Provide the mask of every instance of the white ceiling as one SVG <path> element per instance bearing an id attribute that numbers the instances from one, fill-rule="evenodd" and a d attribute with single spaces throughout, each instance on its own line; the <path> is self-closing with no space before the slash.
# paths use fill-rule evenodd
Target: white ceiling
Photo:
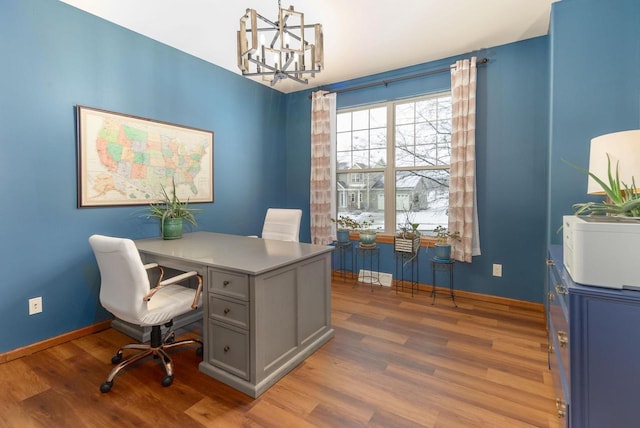
<path id="1" fill-rule="evenodd" d="M 552 0 L 283 0 L 282 7 L 294 6 L 296 10 L 305 13 L 305 24 L 319 23 L 323 25 L 325 69 L 308 83 L 311 88 L 483 49 L 547 34 Z M 267 18 L 277 20 L 278 2 L 274 0 L 238 0 L 230 1 L 198 0 L 60 0 L 66 3 L 239 74 L 236 56 L 236 32 L 239 27 L 239 20 L 247 8 L 252 8 Z M 289 80 L 278 82 L 274 88 L 286 93 L 307 89 L 305 85 Z"/>

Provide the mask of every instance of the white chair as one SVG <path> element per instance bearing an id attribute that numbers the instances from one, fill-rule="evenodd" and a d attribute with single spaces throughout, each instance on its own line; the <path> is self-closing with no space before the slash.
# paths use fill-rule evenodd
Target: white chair
<path id="1" fill-rule="evenodd" d="M 271 239 L 275 240 L 299 242 L 299 233 L 302 214 L 302 210 L 298 209 L 290 209 L 268 208 L 264 222 L 261 238 L 266 239 Z"/>
<path id="2" fill-rule="evenodd" d="M 169 386 L 172 382 L 174 365 L 166 350 L 177 347 L 192 344 L 198 345 L 197 354 L 202 356 L 202 341 L 195 339 L 175 341 L 175 335 L 171 330 L 173 318 L 198 308 L 201 300 L 202 278 L 196 271 L 188 272 L 163 281 L 163 268 L 155 263 L 144 265 L 133 240 L 99 235 L 93 235 L 88 239 L 97 261 L 101 276 L 100 301 L 105 308 L 118 318 L 140 326 L 152 326 L 150 344 L 135 343 L 122 346 L 112 358 L 112 364 L 119 364 L 112 369 L 106 380 L 99 389 L 104 393 L 111 391 L 115 377 L 128 366 L 148 356 L 153 356 L 161 361 L 166 373 L 162 380 L 162 386 Z M 160 275 L 155 287 L 151 289 L 147 269 L 159 268 Z M 176 283 L 192 277 L 198 278 L 197 289 L 185 287 Z M 124 349 L 142 350 L 122 362 Z M 168 328 L 163 337 L 161 329 L 163 325 Z"/>

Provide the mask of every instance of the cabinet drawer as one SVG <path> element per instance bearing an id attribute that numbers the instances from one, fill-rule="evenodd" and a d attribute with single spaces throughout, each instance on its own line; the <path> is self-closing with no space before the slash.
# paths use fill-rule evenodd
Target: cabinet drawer
<path id="1" fill-rule="evenodd" d="M 232 324 L 244 329 L 248 328 L 249 318 L 248 302 L 228 299 L 213 294 L 209 294 L 209 317 L 214 319 Z"/>
<path id="2" fill-rule="evenodd" d="M 561 360 L 562 366 L 568 382 L 570 381 L 569 377 L 570 371 L 570 334 L 568 318 L 568 313 L 565 304 L 565 297 L 564 293 L 566 289 L 559 284 L 550 284 L 549 299 L 549 305 L 551 329 L 551 333 L 554 337 L 555 346 L 555 350 Z"/>
<path id="3" fill-rule="evenodd" d="M 212 320 L 210 319 L 208 337 L 209 363 L 245 380 L 249 380 L 250 375 L 249 370 L 249 335 L 247 331 Z"/>
<path id="4" fill-rule="evenodd" d="M 569 420 L 569 398 L 567 388 L 570 386 L 567 384 L 563 384 L 563 379 L 565 373 L 559 360 L 560 356 L 556 352 L 556 348 L 558 344 L 556 340 L 551 339 L 549 359 L 550 366 L 556 399 L 556 405 L 557 415 L 560 420 L 560 426 L 565 427 L 570 427 Z M 549 333 L 555 335 L 555 331 L 553 330 Z"/>
<path id="5" fill-rule="evenodd" d="M 249 300 L 249 279 L 248 275 L 232 273 L 233 272 L 222 271 L 211 269 L 209 277 L 209 289 L 211 292 L 243 300 Z"/>

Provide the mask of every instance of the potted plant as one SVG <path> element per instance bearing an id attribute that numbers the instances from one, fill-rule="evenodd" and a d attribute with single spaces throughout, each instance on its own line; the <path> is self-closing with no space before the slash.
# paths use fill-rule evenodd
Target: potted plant
<path id="1" fill-rule="evenodd" d="M 162 187 L 162 196 L 160 201 L 149 204 L 148 218 L 158 218 L 160 222 L 161 234 L 162 238 L 168 240 L 181 238 L 185 221 L 194 226 L 198 225 L 194 214 L 199 210 L 189 207 L 188 200 L 184 203 L 177 197 L 176 190 L 175 179 L 172 179 L 172 191 L 170 196 L 163 185 Z"/>
<path id="2" fill-rule="evenodd" d="M 349 237 L 350 231 L 359 229 L 360 225 L 358 221 L 354 219 L 349 216 L 340 215 L 337 219 L 331 218 L 332 222 L 336 223 L 337 227 L 337 239 L 338 243 L 345 243 L 349 242 Z"/>
<path id="3" fill-rule="evenodd" d="M 405 217 L 404 223 L 399 225 L 399 229 L 394 239 L 394 251 L 398 252 L 415 253 L 418 249 L 420 245 L 420 233 L 418 229 L 419 223 L 414 222 L 414 213 L 410 206 L 409 209 L 403 209 Z"/>
<path id="4" fill-rule="evenodd" d="M 370 215 L 368 220 L 360 221 L 353 218 L 347 215 L 340 215 L 337 219 L 331 218 L 332 222 L 336 223 L 337 227 L 337 237 L 338 243 L 345 243 L 349 242 L 349 235 L 351 231 L 359 231 L 360 244 L 364 246 L 370 246 L 374 245 L 377 231 L 368 229 L 373 223 L 373 217 Z"/>
<path id="5" fill-rule="evenodd" d="M 435 248 L 435 259 L 442 261 L 449 261 L 451 256 L 451 241 L 461 241 L 460 232 L 456 231 L 454 232 L 450 232 L 447 227 L 441 226 L 437 226 L 434 230 L 436 239 Z"/>
<path id="6" fill-rule="evenodd" d="M 375 246 L 377 231 L 374 229 L 370 229 L 374 222 L 373 216 L 369 216 L 368 220 L 360 221 L 359 233 L 360 247 L 371 247 Z"/>
<path id="7" fill-rule="evenodd" d="M 594 202 L 578 203 L 573 205 L 575 215 L 606 215 L 626 217 L 640 217 L 640 194 L 636 189 L 635 178 L 632 178 L 631 187 L 620 181 L 617 164 L 616 167 L 615 176 L 611 174 L 611 168 L 609 155 L 607 153 L 608 165 L 608 184 L 591 172 L 576 165 L 566 162 L 575 168 L 587 174 L 591 177 L 600 185 L 607 195 L 608 200 L 601 202 Z"/>

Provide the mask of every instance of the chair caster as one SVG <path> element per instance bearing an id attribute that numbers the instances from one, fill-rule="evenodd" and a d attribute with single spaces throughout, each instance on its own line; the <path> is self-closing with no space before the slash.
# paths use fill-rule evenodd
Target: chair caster
<path id="1" fill-rule="evenodd" d="M 166 375 L 168 376 L 163 377 L 162 381 L 162 385 L 163 387 L 167 387 L 171 385 L 173 381 L 174 375 L 170 376 Z"/>
<path id="2" fill-rule="evenodd" d="M 123 354 L 121 353 L 117 354 L 115 354 L 111 359 L 111 363 L 114 364 L 114 365 L 119 363 L 122 359 L 123 358 Z"/>
<path id="3" fill-rule="evenodd" d="M 198 357 L 202 357 L 203 355 L 203 348 L 204 347 L 200 346 L 196 349 L 196 354 Z"/>
<path id="4" fill-rule="evenodd" d="M 113 385 L 113 382 L 111 382 L 105 381 L 105 382 L 101 384 L 100 389 L 101 393 L 106 393 L 110 391 Z"/>

